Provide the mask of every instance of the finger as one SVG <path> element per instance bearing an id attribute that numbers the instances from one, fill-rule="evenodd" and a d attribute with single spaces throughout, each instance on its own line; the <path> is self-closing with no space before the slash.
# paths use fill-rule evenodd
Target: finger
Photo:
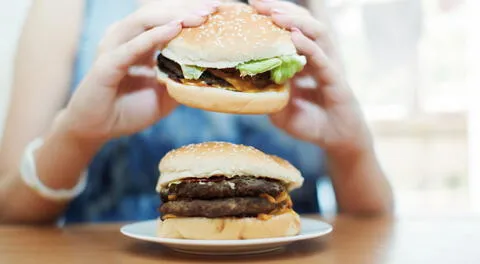
<path id="1" fill-rule="evenodd" d="M 272 123 L 277 126 L 283 128 L 289 133 L 306 141 L 315 142 L 321 141 L 322 136 L 327 120 L 326 112 L 319 106 L 301 98 L 293 98 L 283 110 L 270 116 Z"/>
<path id="2" fill-rule="evenodd" d="M 195 19 L 201 17 L 205 18 L 209 15 L 215 12 L 220 4 L 218 1 L 206 0 L 201 1 L 191 1 L 187 7 L 184 2 L 176 2 L 168 1 L 154 2 L 154 4 L 146 5 L 122 21 L 123 33 L 128 33 L 135 36 L 148 29 L 163 25 L 173 20 L 185 20 L 187 21 L 185 26 L 197 26 L 205 21 L 202 19 Z M 132 31 L 131 32 L 127 32 L 126 28 Z M 187 19 L 192 16 L 194 19 Z"/>
<path id="3" fill-rule="evenodd" d="M 326 26 L 312 16 L 308 10 L 293 3 L 281 1 L 271 1 L 251 0 L 250 2 L 260 13 L 272 16 L 274 22 L 281 27 L 289 29 L 295 28 L 299 28 L 305 35 L 314 40 L 316 40 L 325 34 Z"/>
<path id="4" fill-rule="evenodd" d="M 214 12 L 214 8 L 209 10 L 200 10 L 193 13 L 182 18 L 183 21 L 182 24 L 185 27 L 194 27 L 199 26 L 204 23 L 208 19 L 208 15 Z"/>
<path id="5" fill-rule="evenodd" d="M 318 81 L 324 82 L 322 74 L 330 65 L 327 56 L 317 44 L 306 36 L 296 28 L 292 28 L 292 39 L 299 53 L 305 55 L 307 58 L 307 64 L 306 68 L 312 72 L 314 77 Z"/>
<path id="6" fill-rule="evenodd" d="M 311 76 L 311 72 L 305 67 L 307 65 L 305 65 L 301 71 L 295 74 L 295 77 L 300 76 L 300 77 L 305 76 Z"/>
<path id="7" fill-rule="evenodd" d="M 310 76 L 297 76 L 292 79 L 291 84 L 291 100 L 299 98 L 321 106 L 325 105 L 324 104 L 323 95 L 318 88 L 319 86 L 315 79 Z"/>
<path id="8" fill-rule="evenodd" d="M 181 26 L 179 21 L 175 21 L 163 26 L 154 28 L 145 32 L 114 50 L 101 56 L 94 67 L 98 80 L 100 84 L 109 87 L 114 87 L 116 88 L 121 80 L 128 72 L 129 67 L 133 65 L 157 48 L 161 49 L 181 31 Z"/>
<path id="9" fill-rule="evenodd" d="M 292 80 L 292 84 L 296 87 L 307 90 L 311 90 L 318 86 L 318 84 L 314 78 L 310 75 L 301 75 L 297 74 Z"/>
<path id="10" fill-rule="evenodd" d="M 161 117 L 166 115 L 174 109 L 177 104 L 168 94 L 165 88 L 161 87 L 162 88 L 148 88 L 139 90 L 131 93 L 125 94 L 118 99 L 115 105 L 115 107 L 118 117 L 114 126 L 124 133 L 133 133 L 146 127 L 158 121 Z"/>
<path id="11" fill-rule="evenodd" d="M 144 89 L 159 88 L 164 86 L 155 79 L 156 75 L 155 70 L 150 68 L 144 67 L 135 67 L 137 66 L 129 68 L 128 76 L 124 77 L 119 85 L 120 89 L 118 90 L 117 95 L 121 95 Z"/>
<path id="12" fill-rule="evenodd" d="M 300 29 L 305 35 L 315 41 L 329 54 L 333 52 L 332 46 L 334 42 L 328 30 L 328 26 L 318 20 L 306 9 L 293 3 L 273 0 L 271 1 L 251 0 L 252 5 L 257 8 L 257 11 L 263 14 L 270 15 L 275 23 L 279 26 L 291 30 L 294 28 Z"/>
<path id="13" fill-rule="evenodd" d="M 101 42 L 99 48 L 100 52 L 105 51 L 115 48 L 137 36 L 143 32 L 155 27 L 164 25 L 174 20 L 182 20 L 185 27 L 191 27 L 198 26 L 205 22 L 209 14 L 215 12 L 219 4 L 218 2 L 209 0 L 208 1 L 194 2 L 190 7 L 180 6 L 168 6 L 163 2 L 147 5 L 121 21 L 112 24 L 107 31 L 104 38 Z"/>
<path id="14" fill-rule="evenodd" d="M 156 77 L 156 71 L 154 67 L 145 66 L 141 65 L 137 65 L 130 67 L 128 72 L 129 76 L 134 76 L 150 78 L 150 79 Z"/>
<path id="15" fill-rule="evenodd" d="M 275 11 L 280 10 L 284 11 L 288 10 L 288 13 L 295 15 L 306 15 L 311 13 L 305 8 L 290 2 L 285 1 L 273 0 L 249 0 L 249 4 L 257 10 L 261 14 L 268 15 L 272 15 Z"/>
<path id="16" fill-rule="evenodd" d="M 293 104 L 296 109 L 294 113 L 291 117 L 289 124 L 286 128 L 292 131 L 301 131 L 304 140 L 312 142 L 318 142 L 322 138 L 323 132 L 327 122 L 328 118 L 326 112 L 322 108 L 315 104 L 305 100 L 299 99 L 294 99 Z"/>
<path id="17" fill-rule="evenodd" d="M 324 108 L 327 108 L 334 105 L 338 105 L 344 103 L 353 101 L 353 95 L 349 89 L 342 89 L 338 86 L 328 85 L 319 88 L 319 84 L 313 87 L 313 83 L 308 82 L 300 85 L 298 81 L 294 81 L 291 88 L 291 97 L 295 99 L 295 98 L 299 98 Z"/>
<path id="18" fill-rule="evenodd" d="M 284 11 L 277 10 L 272 14 L 272 18 L 275 23 L 279 26 L 290 30 L 294 28 L 300 29 L 306 36 L 315 41 L 319 40 L 323 37 L 327 36 L 326 31 L 326 26 L 316 19 L 309 15 L 295 15 L 287 13 Z"/>
<path id="19" fill-rule="evenodd" d="M 318 85 L 315 90 L 317 94 L 317 99 L 324 107 L 332 104 L 337 104 L 347 102 L 353 100 L 353 94 L 344 80 L 339 77 L 339 73 L 334 68 L 325 54 L 319 46 L 313 41 L 304 35 L 298 30 L 293 30 L 292 35 L 292 40 L 299 52 L 307 57 L 307 64 L 304 69 L 310 73 Z"/>

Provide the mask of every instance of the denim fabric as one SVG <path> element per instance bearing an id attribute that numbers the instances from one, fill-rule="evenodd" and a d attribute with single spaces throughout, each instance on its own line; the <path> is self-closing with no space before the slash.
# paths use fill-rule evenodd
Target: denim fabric
<path id="1" fill-rule="evenodd" d="M 247 116 L 213 113 L 181 106 L 169 116 L 152 127 L 134 135 L 113 140 L 105 145 L 95 157 L 88 169 L 88 186 L 85 192 L 71 203 L 64 217 L 65 223 L 78 222 L 126 221 L 150 219 L 158 217 L 159 198 L 155 191 L 156 182 L 158 178 L 158 161 L 170 150 L 187 144 L 208 141 L 226 141 L 251 145 L 261 150 L 284 158 L 300 169 L 306 180 L 304 186 L 292 194 L 296 210 L 300 212 L 319 212 L 316 189 L 316 180 L 323 175 L 322 153 L 320 149 L 307 143 L 295 140 L 274 127 L 266 116 Z M 109 24 L 122 18 L 134 10 L 137 2 L 133 0 L 87 0 L 83 28 L 75 66 L 74 78 L 72 84 L 72 92 L 89 68 L 94 58 L 97 45 Z"/>

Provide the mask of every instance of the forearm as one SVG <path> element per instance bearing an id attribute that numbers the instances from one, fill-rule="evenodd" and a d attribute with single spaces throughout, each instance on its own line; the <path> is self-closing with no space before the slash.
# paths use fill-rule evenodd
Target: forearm
<path id="1" fill-rule="evenodd" d="M 35 153 L 35 161 L 37 170 L 37 174 L 43 184 L 54 189 L 69 189 L 77 183 L 83 170 L 84 170 L 101 145 L 101 142 L 90 142 L 80 141 L 71 135 L 65 127 L 61 116 L 55 120 L 54 124 L 48 133 L 44 137 L 44 144 Z M 2 176 L 0 183 L 0 222 L 15 223 L 27 223 L 50 222 L 54 221 L 65 209 L 69 202 L 61 202 L 51 201 L 42 197 L 23 182 L 20 176 L 18 169 L 16 169 Z"/>
<path id="2" fill-rule="evenodd" d="M 391 213 L 393 210 L 393 197 L 391 188 L 380 166 L 372 148 L 364 150 L 354 154 L 345 153 L 332 155 L 328 155 L 327 165 L 332 179 L 340 211 L 348 214 L 365 215 Z"/>

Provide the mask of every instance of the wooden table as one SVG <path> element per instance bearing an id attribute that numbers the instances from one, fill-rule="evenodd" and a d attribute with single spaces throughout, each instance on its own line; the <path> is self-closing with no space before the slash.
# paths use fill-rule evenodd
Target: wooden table
<path id="1" fill-rule="evenodd" d="M 334 232 L 327 237 L 293 244 L 281 252 L 269 255 L 260 255 L 243 258 L 237 257 L 209 257 L 186 255 L 175 253 L 157 244 L 137 241 L 123 236 L 119 232 L 120 224 L 72 226 L 61 229 L 45 227 L 0 226 L 0 263 L 88 263 L 204 263 L 293 263 L 297 264 L 316 263 L 340 263 L 344 264 L 357 263 L 420 263 L 424 264 L 435 263 L 480 263 L 480 218 L 459 217 L 455 218 L 414 218 L 397 220 L 388 218 L 366 219 L 358 219 L 346 217 L 338 217 L 327 221 L 334 225 Z"/>

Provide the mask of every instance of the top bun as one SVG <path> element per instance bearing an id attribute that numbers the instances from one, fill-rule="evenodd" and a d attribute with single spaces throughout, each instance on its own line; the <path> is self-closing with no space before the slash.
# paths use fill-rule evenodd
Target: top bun
<path id="1" fill-rule="evenodd" d="M 173 150 L 166 154 L 159 164 L 160 176 L 157 186 L 158 192 L 165 187 L 171 182 L 187 178 L 207 178 L 220 175 L 230 178 L 237 176 L 249 176 L 270 178 L 282 181 L 287 185 L 288 191 L 300 187 L 303 183 L 303 178 L 298 170 L 287 161 L 278 157 L 266 154 L 261 151 L 249 146 L 240 145 L 224 142 L 205 142 L 207 143 L 193 144 Z"/>
<path id="2" fill-rule="evenodd" d="M 291 38 L 291 33 L 275 25 L 269 17 L 257 13 L 253 8 L 248 5 L 240 3 L 227 3 L 220 6 L 217 12 L 209 17 L 208 21 L 199 27 L 183 29 L 181 33 L 169 43 L 161 53 L 166 57 L 180 64 L 201 66 L 207 68 L 231 68 L 248 61 L 275 57 L 279 56 L 296 54 L 296 50 Z"/>

